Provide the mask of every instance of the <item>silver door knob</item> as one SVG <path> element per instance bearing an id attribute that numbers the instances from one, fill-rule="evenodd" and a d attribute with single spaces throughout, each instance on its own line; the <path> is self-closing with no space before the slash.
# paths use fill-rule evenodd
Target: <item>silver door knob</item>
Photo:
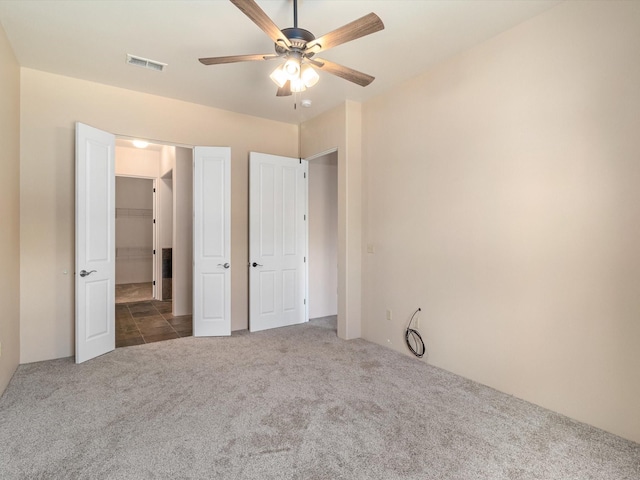
<path id="1" fill-rule="evenodd" d="M 258 262 L 254 262 L 250 265 L 253 267 L 257 267 L 258 266 L 262 267 L 263 265 L 256 263 Z"/>
<path id="2" fill-rule="evenodd" d="M 221 266 L 225 268 L 226 269 L 230 268 L 230 264 L 229 263 L 225 263 L 223 264 L 218 264 L 218 266 Z"/>
<path id="3" fill-rule="evenodd" d="M 88 272 L 85 270 L 81 270 L 79 274 L 81 277 L 85 277 L 91 274 L 92 273 L 97 272 L 96 270 L 92 270 Z"/>

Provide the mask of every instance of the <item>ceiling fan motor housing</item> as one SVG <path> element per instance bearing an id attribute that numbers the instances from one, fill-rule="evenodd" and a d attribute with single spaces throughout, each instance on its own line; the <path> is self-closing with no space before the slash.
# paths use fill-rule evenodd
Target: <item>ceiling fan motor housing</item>
<path id="1" fill-rule="evenodd" d="M 292 46 L 292 50 L 296 51 L 300 51 L 304 50 L 307 44 L 315 39 L 315 36 L 310 32 L 308 30 L 296 27 L 289 28 L 286 28 L 281 30 L 284 35 L 288 38 Z M 278 55 L 285 55 L 289 50 L 278 44 L 275 44 L 275 50 Z M 314 54 L 311 52 L 307 52 L 304 56 L 309 57 Z"/>

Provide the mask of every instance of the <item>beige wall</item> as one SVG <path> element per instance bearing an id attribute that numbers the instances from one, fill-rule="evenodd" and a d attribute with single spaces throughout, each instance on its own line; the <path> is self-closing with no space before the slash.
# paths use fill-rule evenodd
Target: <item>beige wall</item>
<path id="1" fill-rule="evenodd" d="M 338 238 L 337 231 L 338 222 L 337 187 L 337 151 L 310 161 L 308 169 L 308 216 L 309 302 L 309 318 L 316 318 L 337 315 L 338 284 L 337 253 Z"/>
<path id="2" fill-rule="evenodd" d="M 20 108 L 21 112 L 20 242 L 21 300 L 20 342 L 22 363 L 73 355 L 74 321 L 74 122 L 79 121 L 116 134 L 159 140 L 174 144 L 230 146 L 232 151 L 231 181 L 232 185 L 232 330 L 247 328 L 247 302 L 248 290 L 247 271 L 248 151 L 258 151 L 287 156 L 295 156 L 297 152 L 297 126 L 262 119 L 179 101 L 23 68 L 21 72 Z"/>
<path id="3" fill-rule="evenodd" d="M 115 152 L 115 175 L 136 177 L 155 178 L 160 177 L 161 151 L 155 150 L 121 146 L 116 145 Z M 167 149 L 172 147 L 163 147 Z"/>
<path id="4" fill-rule="evenodd" d="M 20 307 L 19 302 L 19 256 L 20 248 L 19 244 L 20 234 L 19 222 L 20 134 L 20 112 L 19 108 L 20 90 L 20 70 L 4 31 L 0 25 L 0 144 L 3 150 L 0 154 L 2 169 L 0 177 L 0 303 L 2 310 L 0 317 L 0 396 L 12 376 L 19 362 Z"/>
<path id="5" fill-rule="evenodd" d="M 407 353 L 402 334 L 413 310 L 422 306 L 421 332 L 426 341 L 428 362 L 635 441 L 640 441 L 640 210 L 640 2 L 567 2 L 465 53 L 363 106 L 366 210 L 364 243 L 375 244 L 376 253 L 363 255 L 363 336 Z M 385 309 L 393 310 L 393 321 L 385 320 Z"/>
<path id="6" fill-rule="evenodd" d="M 173 204 L 172 209 L 173 213 L 172 252 L 172 311 L 175 316 L 191 314 L 193 305 L 193 155 L 193 150 L 181 147 L 175 147 L 175 163 L 173 173 Z M 247 265 L 248 257 L 242 264 Z M 249 325 L 242 325 L 241 328 L 247 328 Z M 245 283 L 244 288 L 246 293 L 247 287 Z M 232 296 L 236 293 L 232 291 Z"/>
<path id="7" fill-rule="evenodd" d="M 161 155 L 160 162 L 160 170 L 159 177 L 170 177 L 175 166 L 175 147 L 173 146 L 163 145 L 160 154 Z"/>

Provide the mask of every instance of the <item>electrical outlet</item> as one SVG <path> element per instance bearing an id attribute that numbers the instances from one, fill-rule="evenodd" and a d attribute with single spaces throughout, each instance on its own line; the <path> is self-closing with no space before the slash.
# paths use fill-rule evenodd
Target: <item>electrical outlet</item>
<path id="1" fill-rule="evenodd" d="M 386 319 L 389 321 L 393 320 L 392 319 L 392 311 L 389 309 L 387 309 L 386 312 Z"/>

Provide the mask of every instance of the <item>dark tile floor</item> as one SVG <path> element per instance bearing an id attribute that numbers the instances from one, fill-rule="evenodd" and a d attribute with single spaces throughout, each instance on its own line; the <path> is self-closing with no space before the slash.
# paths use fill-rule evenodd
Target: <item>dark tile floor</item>
<path id="1" fill-rule="evenodd" d="M 171 301 L 164 301 L 153 300 L 151 301 L 123 303 L 116 305 L 116 347 L 122 347 L 142 344 L 183 337 L 192 336 L 192 315 L 174 317 L 171 313 L 172 307 Z"/>

